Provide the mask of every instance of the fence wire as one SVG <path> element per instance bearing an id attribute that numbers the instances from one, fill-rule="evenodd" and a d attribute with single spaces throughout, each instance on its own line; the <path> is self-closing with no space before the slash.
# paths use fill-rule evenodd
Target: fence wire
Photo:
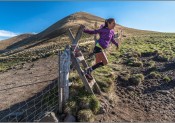
<path id="1" fill-rule="evenodd" d="M 10 106 L 9 108 L 5 109 L 0 111 L 0 122 L 31 122 L 39 120 L 42 118 L 45 112 L 56 111 L 56 110 L 58 106 L 58 85 L 57 80 L 52 80 L 54 81 L 50 81 L 46 87 L 41 91 L 36 94 L 32 97 L 28 99 L 25 101 L 20 102 Z M 17 91 L 16 93 L 18 93 Z M 3 94 L 2 92 L 1 94 Z M 6 98 L 5 96 L 4 98 Z"/>

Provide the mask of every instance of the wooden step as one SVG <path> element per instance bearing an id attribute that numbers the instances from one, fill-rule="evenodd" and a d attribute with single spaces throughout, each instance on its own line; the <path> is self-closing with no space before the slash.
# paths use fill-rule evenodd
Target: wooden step
<path id="1" fill-rule="evenodd" d="M 82 62 L 84 59 L 85 61 L 84 56 L 78 56 L 80 57 L 76 57 L 76 58 L 78 62 Z"/>

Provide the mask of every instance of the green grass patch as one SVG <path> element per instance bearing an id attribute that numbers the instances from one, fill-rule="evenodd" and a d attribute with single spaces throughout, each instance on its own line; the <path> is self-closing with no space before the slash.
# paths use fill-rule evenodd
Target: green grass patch
<path id="1" fill-rule="evenodd" d="M 87 109 L 82 109 L 84 110 L 80 110 L 78 113 L 78 114 L 77 118 L 79 122 L 94 122 L 94 115 L 91 110 Z"/>
<path id="2" fill-rule="evenodd" d="M 155 71 L 151 72 L 148 76 L 150 78 L 160 78 L 161 76 L 161 74 L 159 72 Z"/>
<path id="3" fill-rule="evenodd" d="M 144 75 L 142 74 L 133 74 L 130 79 L 130 82 L 132 82 L 132 84 L 137 86 L 141 84 L 144 80 Z"/>
<path id="4" fill-rule="evenodd" d="M 164 76 L 163 77 L 163 81 L 168 82 L 169 82 L 173 79 L 172 78 L 166 75 Z"/>

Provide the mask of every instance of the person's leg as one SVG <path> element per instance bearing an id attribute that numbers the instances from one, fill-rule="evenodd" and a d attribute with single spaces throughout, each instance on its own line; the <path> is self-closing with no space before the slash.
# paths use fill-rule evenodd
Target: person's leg
<path id="1" fill-rule="evenodd" d="M 95 54 L 96 58 L 96 64 L 91 67 L 90 67 L 86 70 L 87 76 L 89 79 L 92 79 L 91 72 L 96 69 L 105 65 L 108 63 L 108 60 L 105 53 L 103 52 L 102 51 L 102 50 L 95 47 L 94 50 L 94 51 L 98 51 L 94 53 L 97 53 Z"/>
<path id="2" fill-rule="evenodd" d="M 88 67 L 87 73 L 89 74 L 94 70 L 107 64 L 108 62 L 108 60 L 105 53 L 103 52 L 98 52 L 100 53 L 96 53 L 96 64 L 89 68 Z"/>
<path id="3" fill-rule="evenodd" d="M 96 64 L 91 67 L 92 69 L 93 70 L 94 70 L 107 64 L 108 62 L 108 60 L 105 53 L 103 52 L 99 52 L 101 53 L 97 53 L 96 56 Z"/>

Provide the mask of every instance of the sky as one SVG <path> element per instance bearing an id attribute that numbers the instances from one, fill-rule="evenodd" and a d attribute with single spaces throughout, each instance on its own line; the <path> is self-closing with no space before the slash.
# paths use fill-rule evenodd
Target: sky
<path id="1" fill-rule="evenodd" d="M 134 28 L 144 30 L 149 30 L 163 32 L 175 32 L 175 15 L 174 17 L 175 9 L 175 1 L 103 1 L 98 0 L 97 2 L 91 1 L 73 1 L 42 1 L 35 2 L 30 1 L 10 2 L 6 2 L 0 1 L 0 40 L 1 40 L 25 33 L 32 33 L 36 34 L 44 30 L 56 22 L 65 17 L 69 15 L 80 11 L 85 12 L 101 17 L 105 19 L 110 18 L 110 17 L 115 18 L 117 23 L 126 27 Z"/>

